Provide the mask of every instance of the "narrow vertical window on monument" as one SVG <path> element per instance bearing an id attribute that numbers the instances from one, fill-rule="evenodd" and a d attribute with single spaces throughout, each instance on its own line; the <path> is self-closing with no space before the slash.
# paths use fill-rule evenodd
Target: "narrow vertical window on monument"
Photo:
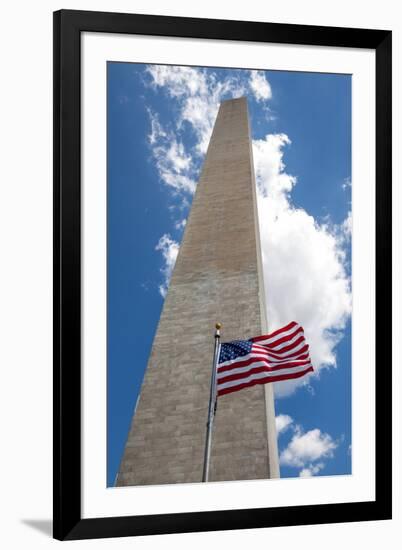
<path id="1" fill-rule="evenodd" d="M 108 67 L 108 327 L 108 487 L 201 482 L 216 322 L 222 323 L 220 342 L 243 341 L 239 346 L 248 352 L 248 339 L 272 333 L 296 320 L 303 328 L 314 370 L 303 377 L 251 386 L 219 397 L 213 424 L 208 482 L 351 474 L 351 460 L 351 77 L 347 75 L 272 71 L 253 68 L 235 69 L 109 62 Z M 281 369 L 281 357 L 272 357 Z"/>

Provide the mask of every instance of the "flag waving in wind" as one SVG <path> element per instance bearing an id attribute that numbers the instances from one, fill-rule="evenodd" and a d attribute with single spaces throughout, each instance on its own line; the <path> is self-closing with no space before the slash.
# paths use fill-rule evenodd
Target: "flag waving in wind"
<path id="1" fill-rule="evenodd" d="M 240 390 L 244 388 L 260 384 L 298 378 L 314 370 L 309 355 L 309 347 L 305 340 L 303 328 L 297 322 L 292 322 L 268 335 L 255 337 L 248 340 L 239 340 L 221 344 L 217 370 L 217 395 L 219 396 Z"/>

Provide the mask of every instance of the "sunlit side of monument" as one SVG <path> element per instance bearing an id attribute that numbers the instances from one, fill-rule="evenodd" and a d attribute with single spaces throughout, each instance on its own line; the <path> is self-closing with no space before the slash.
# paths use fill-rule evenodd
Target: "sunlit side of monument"
<path id="1" fill-rule="evenodd" d="M 223 102 L 220 107 L 157 330 L 116 482 L 120 486 L 199 482 L 202 476 L 206 425 L 214 341 L 214 327 L 217 320 L 222 323 L 222 341 L 244 339 L 268 332 L 267 327 L 252 150 L 246 97 Z M 278 457 L 272 384 L 251 387 L 219 398 L 213 431 L 209 481 L 246 480 L 279 477 Z"/>

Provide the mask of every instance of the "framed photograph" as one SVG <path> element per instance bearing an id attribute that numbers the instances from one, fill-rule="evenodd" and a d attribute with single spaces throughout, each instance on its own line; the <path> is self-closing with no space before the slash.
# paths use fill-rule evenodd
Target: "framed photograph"
<path id="1" fill-rule="evenodd" d="M 54 13 L 54 537 L 63 540 L 389 519 L 392 513 L 391 412 L 391 31 L 62 10 Z"/>

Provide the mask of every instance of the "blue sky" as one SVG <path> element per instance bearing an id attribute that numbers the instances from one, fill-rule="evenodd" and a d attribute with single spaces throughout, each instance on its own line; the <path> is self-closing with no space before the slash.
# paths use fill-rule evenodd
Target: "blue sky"
<path id="1" fill-rule="evenodd" d="M 108 67 L 108 363 L 108 407 L 107 486 L 113 486 L 169 281 L 180 243 L 219 102 L 232 97 L 247 96 L 250 114 L 269 325 L 271 331 L 295 319 L 304 325 L 316 373 L 306 379 L 275 384 L 277 426 L 282 477 L 347 474 L 351 473 L 351 254 L 351 77 L 346 75 L 146 65 L 109 62 Z"/>

